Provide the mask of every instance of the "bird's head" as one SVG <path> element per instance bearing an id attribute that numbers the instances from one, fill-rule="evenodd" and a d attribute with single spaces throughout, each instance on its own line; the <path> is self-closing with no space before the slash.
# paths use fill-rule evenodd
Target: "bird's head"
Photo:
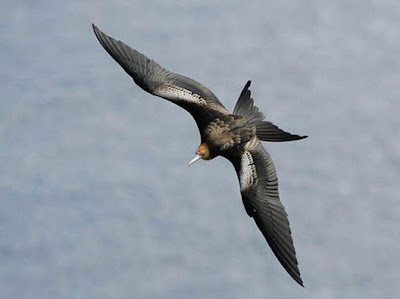
<path id="1" fill-rule="evenodd" d="M 201 159 L 206 160 L 210 160 L 210 153 L 208 145 L 205 143 L 203 143 L 197 148 L 196 152 L 196 156 L 189 162 L 189 166 L 190 166 L 197 161 Z"/>

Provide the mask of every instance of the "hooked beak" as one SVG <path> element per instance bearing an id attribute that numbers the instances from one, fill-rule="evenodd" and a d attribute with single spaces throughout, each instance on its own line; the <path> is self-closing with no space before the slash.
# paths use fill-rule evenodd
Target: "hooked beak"
<path id="1" fill-rule="evenodd" d="M 190 161 L 188 166 L 190 167 L 192 164 L 201 159 L 201 156 L 197 154 L 196 155 L 191 161 Z"/>

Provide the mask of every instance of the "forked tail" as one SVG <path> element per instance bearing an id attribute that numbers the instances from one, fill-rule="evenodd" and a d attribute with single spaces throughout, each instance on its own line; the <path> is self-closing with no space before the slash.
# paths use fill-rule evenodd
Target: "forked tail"
<path id="1" fill-rule="evenodd" d="M 241 93 L 233 111 L 233 114 L 242 116 L 249 122 L 256 126 L 256 133 L 258 138 L 263 141 L 278 142 L 299 140 L 308 137 L 292 134 L 281 129 L 279 127 L 268 121 L 264 121 L 265 117 L 258 107 L 254 105 L 254 101 L 251 97 L 251 92 L 249 88 L 251 83 L 250 79 L 246 84 Z"/>

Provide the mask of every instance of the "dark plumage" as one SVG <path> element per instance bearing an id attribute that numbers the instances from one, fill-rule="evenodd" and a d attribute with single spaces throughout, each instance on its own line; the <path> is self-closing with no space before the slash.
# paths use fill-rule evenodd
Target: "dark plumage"
<path id="1" fill-rule="evenodd" d="M 276 142 L 298 140 L 308 137 L 291 134 L 284 131 L 268 121 L 264 121 L 264 116 L 254 104 L 249 88 L 251 81 L 247 82 L 232 113 L 228 111 L 210 90 L 192 79 L 167 71 L 154 61 L 123 43 L 108 36 L 93 25 L 94 34 L 104 48 L 134 80 L 136 84 L 146 91 L 157 96 L 162 97 L 180 106 L 186 110 L 194 117 L 201 136 L 201 143 L 196 152 L 196 157 L 189 163 L 191 164 L 200 159 L 209 160 L 221 155 L 231 161 L 238 175 L 243 203 L 248 215 L 253 218 L 276 256 L 282 265 L 295 281 L 303 285 L 299 270 L 287 215 L 279 197 L 277 176 L 272 160 L 260 141 L 269 141 Z"/>

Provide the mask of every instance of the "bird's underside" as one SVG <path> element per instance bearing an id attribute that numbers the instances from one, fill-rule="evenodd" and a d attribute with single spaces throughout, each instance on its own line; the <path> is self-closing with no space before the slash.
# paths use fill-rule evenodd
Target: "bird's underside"
<path id="1" fill-rule="evenodd" d="M 247 82 L 232 113 L 228 111 L 210 90 L 192 79 L 167 71 L 154 61 L 123 43 L 112 38 L 105 34 L 93 25 L 95 35 L 104 48 L 134 80 L 136 84 L 149 93 L 166 99 L 180 106 L 186 110 L 193 116 L 200 131 L 202 146 L 207 150 L 207 157 L 201 156 L 197 159 L 211 159 L 220 155 L 231 161 L 238 175 L 243 203 L 248 215 L 253 218 L 279 261 L 293 279 L 303 286 L 299 270 L 287 215 L 279 197 L 277 176 L 272 160 L 260 141 L 268 141 L 277 142 L 297 140 L 307 137 L 292 134 L 282 130 L 272 123 L 264 120 L 264 116 L 254 104 L 249 88 L 251 81 Z"/>

